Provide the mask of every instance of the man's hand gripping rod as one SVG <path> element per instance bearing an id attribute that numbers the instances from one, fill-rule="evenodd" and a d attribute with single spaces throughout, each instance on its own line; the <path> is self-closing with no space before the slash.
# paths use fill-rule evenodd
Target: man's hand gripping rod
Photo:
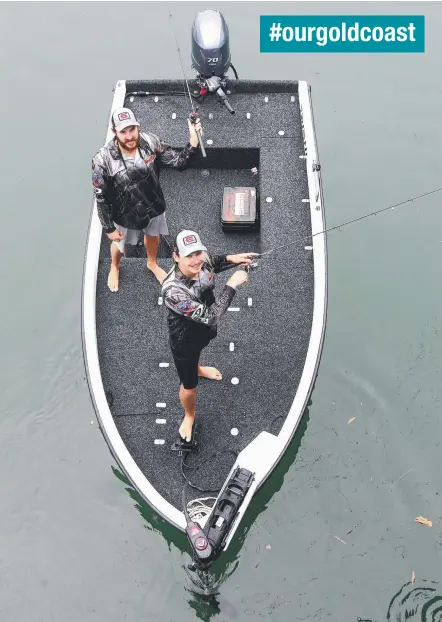
<path id="1" fill-rule="evenodd" d="M 201 133 L 198 131 L 196 131 L 199 140 L 199 144 L 201 149 L 202 155 L 204 158 L 207 157 L 203 143 Z M 197 114 L 194 110 L 190 115 L 190 120 L 192 124 L 195 124 L 197 119 Z"/>

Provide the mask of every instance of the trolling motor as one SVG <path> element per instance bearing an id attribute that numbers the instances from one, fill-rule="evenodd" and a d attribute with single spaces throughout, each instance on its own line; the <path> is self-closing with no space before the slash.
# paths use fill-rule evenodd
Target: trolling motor
<path id="1" fill-rule="evenodd" d="M 188 568 L 194 570 L 198 569 L 203 570 L 208 568 L 212 562 L 216 560 L 221 553 L 231 527 L 238 513 L 240 507 L 254 479 L 254 474 L 246 469 L 237 467 L 228 482 L 210 516 L 209 520 L 203 529 L 189 518 L 186 508 L 184 492 L 183 490 L 183 503 L 187 522 L 186 533 L 193 549 L 193 564 Z"/>
<path id="2" fill-rule="evenodd" d="M 237 79 L 238 76 L 231 62 L 228 27 L 221 13 L 216 10 L 208 9 L 198 12 L 192 27 L 192 67 L 198 72 L 196 80 L 197 84 L 200 89 L 200 95 L 204 96 L 209 92 L 217 95 L 221 104 L 225 105 L 231 114 L 235 113 L 227 98 L 226 94 L 223 89 L 227 88 L 227 79 L 225 75 L 231 66 Z"/>

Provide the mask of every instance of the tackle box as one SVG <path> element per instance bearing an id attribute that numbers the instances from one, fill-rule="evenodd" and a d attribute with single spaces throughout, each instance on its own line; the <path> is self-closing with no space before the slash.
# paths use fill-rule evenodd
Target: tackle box
<path id="1" fill-rule="evenodd" d="M 221 222 L 223 231 L 238 231 L 254 229 L 258 226 L 258 204 L 256 187 L 225 187 L 221 207 Z"/>

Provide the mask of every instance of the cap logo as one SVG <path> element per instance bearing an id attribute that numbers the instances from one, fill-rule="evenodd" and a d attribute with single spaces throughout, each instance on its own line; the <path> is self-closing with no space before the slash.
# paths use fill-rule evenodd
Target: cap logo
<path id="1" fill-rule="evenodd" d="M 127 112 L 122 112 L 118 114 L 118 119 L 121 121 L 131 118 L 129 113 Z"/>
<path id="2" fill-rule="evenodd" d="M 184 236 L 183 241 L 184 245 L 188 245 L 197 242 L 196 237 L 193 235 L 189 235 L 185 237 Z"/>

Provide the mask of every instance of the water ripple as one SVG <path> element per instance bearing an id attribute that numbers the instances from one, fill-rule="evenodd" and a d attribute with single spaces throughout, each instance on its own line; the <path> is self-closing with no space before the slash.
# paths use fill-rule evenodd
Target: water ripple
<path id="1" fill-rule="evenodd" d="M 392 621 L 397 622 L 442 622 L 442 591 L 438 587 L 438 582 L 433 581 L 421 580 L 418 585 L 412 582 L 407 583 L 395 594 L 390 603 L 386 616 L 386 622 Z M 373 622 L 371 620 L 358 617 L 356 622 Z"/>

